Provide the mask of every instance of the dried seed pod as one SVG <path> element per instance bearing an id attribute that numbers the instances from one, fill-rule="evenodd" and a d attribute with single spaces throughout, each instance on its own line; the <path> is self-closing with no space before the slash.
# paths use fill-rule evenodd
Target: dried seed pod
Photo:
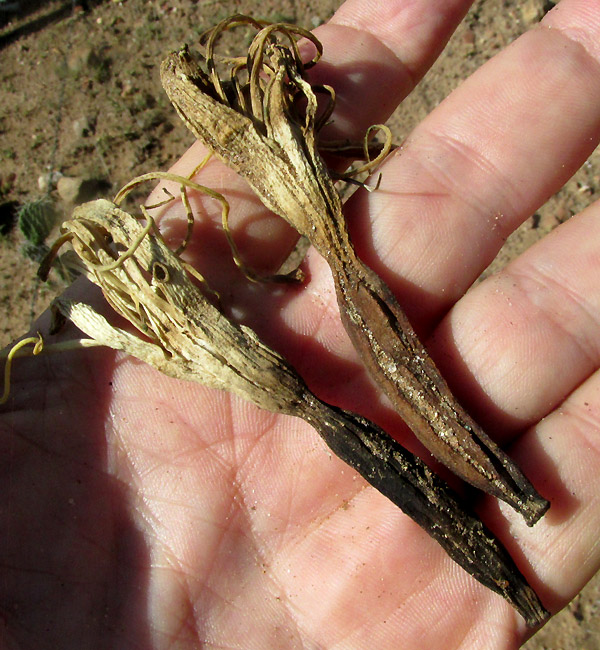
<path id="1" fill-rule="evenodd" d="M 185 47 L 167 57 L 161 67 L 162 83 L 171 101 L 187 126 L 215 155 L 246 179 L 266 207 L 285 219 L 307 238 L 327 261 L 333 274 L 341 316 L 345 327 L 368 370 L 414 433 L 438 459 L 469 483 L 501 499 L 520 512 L 531 526 L 546 512 L 550 502 L 542 498 L 510 457 L 488 436 L 457 401 L 386 284 L 358 259 L 350 242 L 338 193 L 317 149 L 317 131 L 325 121 L 317 117 L 317 102 L 314 90 L 304 77 L 304 70 L 317 61 L 323 49 L 315 36 L 299 27 L 281 24 L 263 26 L 251 18 L 237 15 L 223 21 L 204 35 L 206 72 L 199 67 Z M 239 25 L 249 25 L 258 30 L 245 57 L 218 57 L 214 49 L 220 33 Z M 318 53 L 308 64 L 302 63 L 295 38 L 304 37 L 313 43 Z M 217 75 L 217 63 L 230 66 L 230 75 L 226 83 Z M 334 95 L 331 90 L 331 103 L 325 114 L 331 113 Z"/>
<path id="2" fill-rule="evenodd" d="M 541 624 L 550 616 L 503 546 L 475 515 L 462 505 L 454 492 L 417 457 L 410 453 L 375 425 L 360 416 L 326 404 L 313 395 L 293 368 L 277 353 L 264 344 L 250 328 L 230 321 L 191 279 L 190 273 L 197 274 L 169 248 L 146 211 L 146 225 L 109 201 L 99 200 L 76 208 L 72 219 L 64 224 L 60 244 L 69 241 L 78 256 L 85 275 L 101 288 L 108 302 L 143 334 L 142 338 L 112 325 L 89 305 L 60 298 L 54 302 L 54 308 L 91 338 L 79 342 L 119 349 L 148 363 L 167 375 L 230 391 L 269 411 L 302 418 L 313 426 L 332 450 L 430 534 L 454 560 L 479 581 L 502 596 L 518 610 L 530 626 Z M 150 176 L 179 180 L 200 192 L 207 189 L 188 180 L 158 173 Z M 226 208 L 223 197 L 212 192 L 213 196 Z"/>

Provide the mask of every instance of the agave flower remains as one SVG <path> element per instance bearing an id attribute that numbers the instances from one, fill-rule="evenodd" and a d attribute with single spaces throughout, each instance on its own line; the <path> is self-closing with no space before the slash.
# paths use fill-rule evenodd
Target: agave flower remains
<path id="1" fill-rule="evenodd" d="M 411 429 L 437 458 L 469 483 L 511 504 L 532 526 L 547 510 L 549 503 L 539 495 L 523 473 L 457 402 L 387 285 L 357 257 L 351 244 L 342 212 L 342 205 L 331 175 L 318 152 L 318 134 L 334 110 L 335 94 L 331 88 L 310 86 L 305 71 L 318 62 L 323 48 L 314 34 L 295 26 L 284 24 L 264 25 L 249 17 L 237 15 L 223 21 L 203 36 L 203 70 L 185 47 L 171 54 L 160 67 L 163 86 L 185 124 L 216 156 L 246 179 L 267 208 L 287 220 L 298 232 L 306 237 L 327 261 L 333 274 L 342 321 L 366 367 Z M 218 56 L 214 49 L 222 33 L 243 25 L 257 30 L 245 56 L 237 57 Z M 317 55 L 303 63 L 296 40 L 302 37 L 313 43 Z M 326 108 L 319 112 L 316 93 L 325 93 L 328 99 Z M 367 163 L 365 170 L 378 163 L 377 159 Z"/>
<path id="2" fill-rule="evenodd" d="M 68 319 L 89 337 L 56 343 L 37 337 L 25 338 L 14 345 L 7 358 L 6 375 L 8 380 L 12 357 L 29 345 L 33 354 L 99 345 L 125 351 L 172 377 L 201 383 L 216 389 L 227 390 L 271 412 L 302 418 L 318 432 L 330 449 L 427 531 L 459 565 L 514 606 L 530 626 L 544 622 L 549 615 L 503 546 L 469 509 L 463 505 L 446 483 L 419 460 L 366 418 L 327 404 L 317 398 L 287 361 L 261 341 L 252 329 L 229 320 L 215 304 L 214 296 L 198 273 L 179 256 L 189 241 L 190 229 L 181 247 L 171 251 L 146 209 L 141 208 L 146 224 L 118 206 L 135 184 L 154 178 L 167 179 L 207 194 L 220 201 L 224 216 L 229 208 L 224 198 L 214 191 L 172 174 L 158 172 L 135 179 L 119 192 L 114 203 L 103 199 L 76 207 L 71 220 L 63 223 L 61 235 L 39 272 L 44 277 L 60 247 L 69 241 L 83 275 L 100 287 L 111 307 L 137 329 L 138 333 L 115 326 L 88 304 L 59 296 L 53 303 L 57 326 Z M 191 209 L 183 191 L 182 196 L 192 223 Z"/>

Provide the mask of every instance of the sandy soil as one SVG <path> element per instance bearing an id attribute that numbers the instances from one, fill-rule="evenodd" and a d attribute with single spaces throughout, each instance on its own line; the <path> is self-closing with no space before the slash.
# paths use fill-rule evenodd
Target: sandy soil
<path id="1" fill-rule="evenodd" d="M 221 18 L 239 11 L 271 20 L 286 20 L 311 28 L 329 19 L 341 0 L 222 0 L 122 0 L 56 1 L 22 0 L 19 13 L 0 12 L 1 93 L 0 98 L 0 302 L 2 309 L 0 344 L 4 345 L 25 331 L 33 316 L 43 310 L 61 287 L 59 280 L 44 286 L 35 279 L 36 263 L 23 254 L 24 238 L 15 225 L 15 207 L 45 198 L 51 201 L 59 215 L 67 216 L 72 207 L 60 197 L 53 184 L 48 192 L 43 186 L 44 176 L 56 173 L 89 181 L 78 200 L 110 194 L 134 176 L 153 169 L 166 169 L 191 142 L 191 136 L 178 119 L 161 89 L 157 67 L 164 53 L 184 42 L 195 42 L 199 33 Z M 538 20 L 553 3 L 546 0 L 477 0 L 439 61 L 390 121 L 397 142 L 462 80 Z M 509 239 L 488 273 L 502 265 L 597 197 L 600 186 L 600 155 L 596 152 L 572 180 Z M 529 650 L 600 650 L 600 626 L 597 615 L 600 604 L 600 581 L 597 576 L 580 596 L 524 646 Z"/>

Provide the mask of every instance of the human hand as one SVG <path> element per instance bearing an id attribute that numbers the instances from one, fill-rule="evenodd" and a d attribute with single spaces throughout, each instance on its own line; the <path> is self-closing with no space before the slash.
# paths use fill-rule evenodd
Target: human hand
<path id="1" fill-rule="evenodd" d="M 521 619 L 499 598 L 468 577 L 418 527 L 329 453 L 307 424 L 263 412 L 233 397 L 163 377 L 141 363 L 98 350 L 24 360 L 17 365 L 13 397 L 1 420 L 5 493 L 2 596 L 16 606 L 5 613 L 7 633 L 24 645 L 85 646 L 102 639 L 107 646 L 224 645 L 246 647 L 397 647 L 400 638 L 404 647 L 505 647 L 507 637 L 516 645 L 525 635 Z M 555 610 L 572 597 L 599 566 L 593 548 L 596 525 L 593 448 L 595 344 L 593 291 L 594 265 L 594 207 L 573 219 L 501 273 L 462 297 L 510 232 L 569 177 L 597 142 L 596 96 L 599 76 L 588 51 L 570 39 L 594 43 L 583 2 L 566 0 L 545 19 L 554 29 L 533 31 L 487 65 L 432 114 L 385 164 L 380 192 L 357 194 L 346 208 L 359 254 L 387 281 L 422 332 L 431 334 L 428 346 L 467 407 L 505 444 L 553 507 L 531 531 L 511 511 L 486 498 L 479 509 L 500 534 L 547 606 Z M 291 360 L 319 396 L 374 418 L 409 445 L 410 437 L 369 382 L 338 320 L 334 294 L 326 264 L 311 252 L 305 262 L 310 282 L 298 290 L 248 286 L 239 277 L 220 229 L 208 219 L 198 221 L 190 254 L 228 308 Z M 318 35 L 325 45 L 325 64 L 320 68 L 341 95 L 337 127 L 356 139 L 370 123 L 383 119 L 426 69 L 469 3 L 455 2 L 433 9 L 425 1 L 401 14 L 393 2 L 385 5 L 386 16 L 360 17 L 361 2 L 349 2 Z M 230 201 L 239 244 L 249 265 L 275 263 L 295 238 L 282 222 L 267 215 L 232 174 L 212 162 L 202 173 L 202 183 L 223 190 Z M 173 204 L 160 224 L 175 239 L 180 232 L 181 209 Z M 175 167 L 180 174 L 189 172 L 205 154 L 195 145 Z M 195 204 L 218 216 L 210 201 L 195 197 Z M 365 87 L 375 78 L 379 83 L 366 103 Z M 585 566 L 572 566 L 582 554 L 589 558 Z M 535 61 L 545 64 L 542 78 Z"/>

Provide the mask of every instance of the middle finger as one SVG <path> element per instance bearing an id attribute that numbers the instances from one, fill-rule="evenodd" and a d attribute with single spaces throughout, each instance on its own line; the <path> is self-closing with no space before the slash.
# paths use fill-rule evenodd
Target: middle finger
<path id="1" fill-rule="evenodd" d="M 496 254 L 510 232 L 556 191 L 583 163 L 600 138 L 600 52 L 600 23 L 587 0 L 563 0 L 541 23 L 487 63 L 451 95 L 416 128 L 401 149 L 383 164 L 381 190 L 370 194 L 358 193 L 347 207 L 355 241 L 364 260 L 383 276 L 417 324 L 428 328 L 462 295 Z"/>

